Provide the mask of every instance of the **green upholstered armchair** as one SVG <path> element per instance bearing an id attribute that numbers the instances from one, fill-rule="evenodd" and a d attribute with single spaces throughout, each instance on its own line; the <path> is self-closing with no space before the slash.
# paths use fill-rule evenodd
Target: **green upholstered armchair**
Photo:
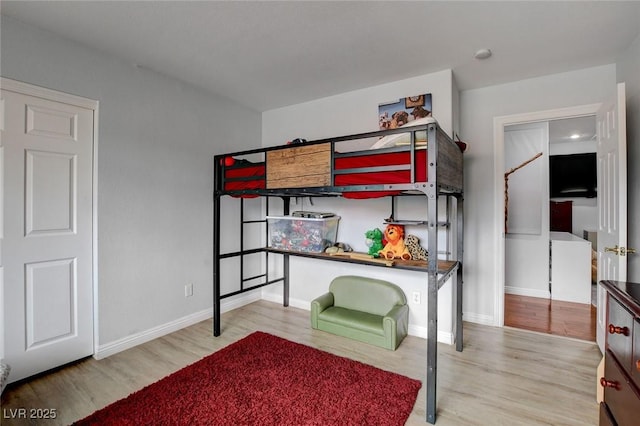
<path id="1" fill-rule="evenodd" d="M 393 350 L 397 348 L 408 332 L 408 316 L 409 310 L 405 294 L 399 286 L 389 282 L 371 278 L 356 276 L 341 276 L 334 279 L 330 284 L 329 291 L 311 302 L 311 322 L 312 328 L 321 330 Z"/>

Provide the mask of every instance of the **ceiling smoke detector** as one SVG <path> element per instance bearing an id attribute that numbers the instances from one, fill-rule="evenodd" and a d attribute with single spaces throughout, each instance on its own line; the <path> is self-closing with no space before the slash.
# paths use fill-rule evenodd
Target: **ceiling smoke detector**
<path id="1" fill-rule="evenodd" d="M 481 49 L 476 52 L 474 56 L 477 59 L 482 60 L 491 57 L 492 53 L 490 49 L 488 49 L 484 48 L 486 49 Z"/>

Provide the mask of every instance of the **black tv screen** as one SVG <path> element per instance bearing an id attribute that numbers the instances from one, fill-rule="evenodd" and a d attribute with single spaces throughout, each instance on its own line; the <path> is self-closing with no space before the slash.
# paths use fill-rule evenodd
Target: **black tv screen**
<path id="1" fill-rule="evenodd" d="M 597 164 L 596 153 L 580 153 L 582 154 L 559 155 L 550 156 L 550 198 L 557 198 L 567 197 L 572 198 L 580 197 L 593 198 L 597 196 Z"/>

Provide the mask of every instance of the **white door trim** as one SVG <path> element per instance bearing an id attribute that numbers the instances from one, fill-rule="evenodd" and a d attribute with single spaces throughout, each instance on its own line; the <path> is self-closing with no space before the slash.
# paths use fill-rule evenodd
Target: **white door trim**
<path id="1" fill-rule="evenodd" d="M 495 211 L 494 230 L 496 253 L 494 264 L 495 277 L 494 292 L 494 326 L 504 327 L 504 297 L 505 275 L 504 204 L 504 130 L 506 126 L 525 123 L 594 115 L 599 110 L 601 103 L 526 113 L 494 117 L 494 207 Z"/>
<path id="2" fill-rule="evenodd" d="M 98 301 L 98 121 L 99 101 L 86 98 L 50 89 L 3 77 L 0 77 L 0 87 L 4 90 L 64 103 L 92 110 L 94 122 L 93 129 L 93 147 L 92 170 L 93 177 L 92 200 L 92 260 L 93 274 L 92 281 L 93 303 L 93 324 L 94 346 L 93 353 L 96 354 L 99 346 Z M 2 200 L 0 200 L 0 206 L 2 206 Z M 0 348 L 4 348 L 3 343 Z"/>

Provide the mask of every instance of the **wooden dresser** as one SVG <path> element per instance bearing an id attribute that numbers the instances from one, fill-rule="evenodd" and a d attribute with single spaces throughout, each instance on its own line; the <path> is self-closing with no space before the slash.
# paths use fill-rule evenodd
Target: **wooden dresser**
<path id="1" fill-rule="evenodd" d="M 601 283 L 607 292 L 607 324 L 605 350 L 605 375 L 599 379 L 604 389 L 604 399 L 600 407 L 600 425 L 609 425 L 628 426 L 640 424 L 640 283 L 635 283 L 615 281 L 602 281 Z"/>

